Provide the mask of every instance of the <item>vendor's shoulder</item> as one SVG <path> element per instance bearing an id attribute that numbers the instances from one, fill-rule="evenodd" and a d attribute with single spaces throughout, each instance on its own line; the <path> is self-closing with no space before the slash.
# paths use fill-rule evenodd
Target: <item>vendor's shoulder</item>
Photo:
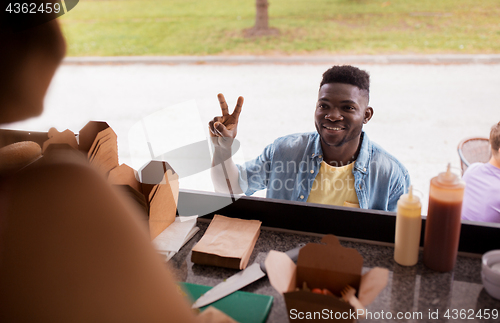
<path id="1" fill-rule="evenodd" d="M 81 194 L 85 195 L 89 192 L 95 192 L 98 187 L 109 186 L 102 175 L 98 174 L 91 166 L 83 162 L 69 162 L 43 162 L 26 168 L 10 177 L 10 182 L 13 193 L 19 193 L 23 195 L 39 195 L 58 194 L 62 197 L 69 194 Z"/>
<path id="2" fill-rule="evenodd" d="M 10 177 L 8 181 L 7 194 L 7 214 L 22 214 L 28 219 L 31 214 L 37 214 L 43 217 L 50 218 L 54 225 L 61 226 L 69 221 L 76 226 L 83 221 L 115 221 L 119 218 L 128 223 L 132 221 L 136 222 L 142 217 L 134 216 L 136 209 L 111 187 L 103 175 L 86 163 L 59 162 L 57 163 L 45 163 L 25 169 Z"/>

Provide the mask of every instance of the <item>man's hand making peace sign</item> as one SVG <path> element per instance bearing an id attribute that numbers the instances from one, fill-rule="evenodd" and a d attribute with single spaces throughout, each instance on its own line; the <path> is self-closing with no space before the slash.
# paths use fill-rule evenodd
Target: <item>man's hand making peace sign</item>
<path id="1" fill-rule="evenodd" d="M 228 106 L 224 97 L 223 94 L 218 94 L 218 97 L 222 113 L 222 116 L 217 116 L 211 121 L 209 123 L 210 136 L 212 137 L 212 141 L 214 146 L 218 146 L 225 149 L 230 149 L 232 143 L 235 136 L 236 138 L 238 121 L 241 111 L 244 99 L 240 96 L 237 101 L 236 105 L 232 114 L 229 115 Z"/>
<path id="2" fill-rule="evenodd" d="M 233 112 L 229 115 L 228 106 L 224 97 L 222 94 L 218 94 L 218 98 L 223 116 L 216 116 L 209 124 L 210 135 L 214 146 L 214 152 L 211 171 L 212 179 L 216 192 L 227 193 L 233 194 L 234 193 L 238 194 L 243 193 L 239 185 L 238 180 L 239 172 L 231 157 L 231 147 L 237 132 L 237 126 L 243 103 L 243 97 L 239 97 Z"/>

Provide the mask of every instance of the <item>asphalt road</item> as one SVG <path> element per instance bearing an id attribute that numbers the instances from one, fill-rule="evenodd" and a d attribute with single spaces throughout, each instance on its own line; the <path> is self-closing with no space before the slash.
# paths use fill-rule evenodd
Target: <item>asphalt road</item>
<path id="1" fill-rule="evenodd" d="M 141 167 L 141 159 L 134 157 L 135 147 L 128 135 L 140 119 L 154 119 L 175 104 L 193 100 L 170 115 L 162 128 L 162 141 L 169 143 L 160 149 L 176 148 L 183 142 L 203 137 L 209 120 L 220 113 L 216 93 L 224 93 L 232 109 L 239 95 L 245 97 L 237 138 L 241 141 L 240 160 L 247 160 L 256 156 L 277 137 L 292 133 L 315 130 L 313 116 L 319 83 L 323 72 L 333 64 L 322 61 L 303 64 L 299 62 L 281 64 L 276 62 L 252 64 L 235 62 L 228 64 L 215 63 L 187 64 L 143 63 L 125 64 L 109 61 L 104 64 L 76 64 L 74 58 L 71 64 L 62 65 L 57 72 L 47 95 L 44 114 L 36 118 L 4 126 L 4 128 L 46 131 L 53 126 L 61 131 L 67 129 L 77 132 L 90 120 L 103 120 L 108 122 L 118 135 L 120 160 L 136 168 Z M 489 128 L 500 119 L 500 63 L 478 64 L 477 60 L 464 64 L 356 64 L 371 74 L 370 104 L 374 110 L 374 117 L 364 128 L 370 138 L 398 158 L 408 169 L 415 188 L 421 191 L 426 201 L 430 178 L 445 170 L 448 161 L 459 171 L 457 145 L 461 139 L 473 136 L 489 137 Z M 213 190 L 207 171 L 180 180 L 181 188 Z"/>

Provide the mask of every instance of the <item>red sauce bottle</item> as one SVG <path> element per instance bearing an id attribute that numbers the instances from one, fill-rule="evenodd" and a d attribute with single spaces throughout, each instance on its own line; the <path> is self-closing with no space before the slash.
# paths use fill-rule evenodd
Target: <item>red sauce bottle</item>
<path id="1" fill-rule="evenodd" d="M 444 272 L 451 271 L 454 267 L 457 255 L 460 235 L 461 221 L 461 211 L 464 192 L 465 184 L 458 176 L 450 171 L 450 166 L 448 163 L 448 168 L 446 172 L 440 173 L 438 176 L 431 179 L 429 197 L 429 204 L 425 230 L 423 259 L 423 263 L 429 268 L 437 271 Z"/>

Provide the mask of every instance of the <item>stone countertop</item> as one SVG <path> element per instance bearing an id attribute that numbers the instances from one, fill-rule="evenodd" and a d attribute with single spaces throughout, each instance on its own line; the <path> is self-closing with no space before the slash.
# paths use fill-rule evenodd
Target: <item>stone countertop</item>
<path id="1" fill-rule="evenodd" d="M 340 240 L 343 246 L 356 249 L 364 258 L 363 273 L 376 266 L 389 269 L 389 283 L 367 310 L 373 314 L 363 322 L 500 322 L 500 302 L 489 296 L 483 287 L 481 281 L 481 259 L 467 256 L 459 256 L 454 271 L 447 273 L 439 273 L 426 268 L 421 261 L 421 254 L 418 264 L 412 267 L 404 267 L 396 264 L 393 258 L 393 247 L 367 243 Z M 191 249 L 201 238 L 209 223 L 198 220 L 199 232 L 169 262 L 178 280 L 203 285 L 214 286 L 238 272 L 237 270 L 195 264 L 191 262 Z M 248 263 L 263 262 L 269 250 L 285 251 L 310 242 L 318 243 L 322 239 L 317 235 L 311 235 L 279 231 L 263 228 Z M 243 291 L 274 296 L 273 306 L 266 322 L 288 322 L 287 310 L 283 297 L 269 284 L 269 280 L 265 277 L 241 289 Z M 485 309 L 496 310 L 497 319 L 479 319 L 476 315 L 480 309 L 483 314 Z M 397 319 L 398 311 L 414 318 L 406 319 Z M 439 318 L 429 316 L 437 311 Z M 467 318 L 460 318 L 460 310 Z M 448 309 L 449 318 L 444 317 Z"/>

